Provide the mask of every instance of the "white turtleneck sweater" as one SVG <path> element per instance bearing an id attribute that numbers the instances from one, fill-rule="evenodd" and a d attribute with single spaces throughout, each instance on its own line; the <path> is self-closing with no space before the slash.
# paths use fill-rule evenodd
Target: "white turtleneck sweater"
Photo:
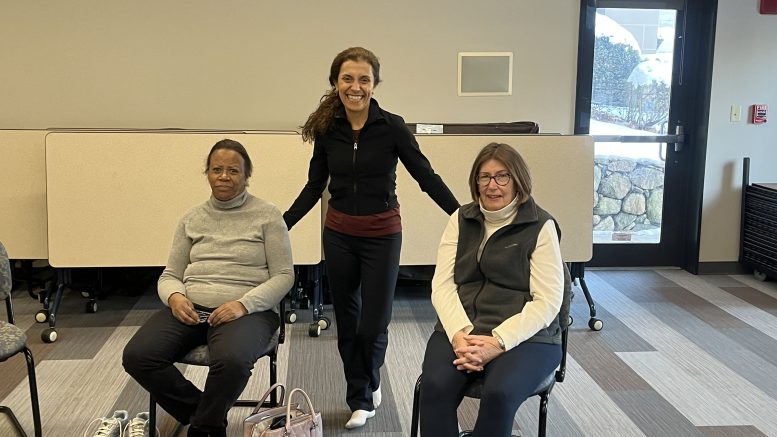
<path id="1" fill-rule="evenodd" d="M 188 211 L 180 221 L 175 232 L 167 265 L 158 282 L 158 294 L 165 305 L 173 293 L 182 293 L 193 302 L 206 307 L 215 308 L 229 301 L 240 301 L 250 313 L 268 310 L 278 311 L 277 305 L 293 285 L 294 277 L 292 257 L 287 228 L 277 207 L 244 191 L 230 201 L 221 201 L 213 197 Z"/>
<path id="2" fill-rule="evenodd" d="M 526 304 L 521 312 L 509 318 L 492 330 L 492 335 L 499 336 L 503 341 L 507 351 L 533 336 L 541 329 L 548 327 L 559 312 L 563 297 L 563 271 L 558 234 L 552 220 L 548 220 L 543 226 L 538 236 L 536 246 L 530 259 L 530 272 L 529 291 L 533 299 Z M 468 334 L 474 329 L 458 296 L 458 290 L 454 280 L 454 273 L 459 233 L 458 209 L 450 218 L 439 244 L 435 272 L 432 282 L 432 303 L 450 341 L 458 331 L 462 331 Z M 510 204 L 497 211 L 489 211 L 480 206 L 481 211 L 484 215 L 485 233 L 478 252 L 478 260 L 484 246 L 493 233 L 513 220 L 517 213 L 517 196 Z"/>

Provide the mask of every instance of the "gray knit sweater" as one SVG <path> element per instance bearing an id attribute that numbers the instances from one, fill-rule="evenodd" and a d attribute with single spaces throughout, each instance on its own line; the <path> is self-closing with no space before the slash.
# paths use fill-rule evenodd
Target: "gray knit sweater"
<path id="1" fill-rule="evenodd" d="M 173 293 L 182 293 L 194 303 L 207 307 L 214 308 L 226 302 L 236 300 L 242 303 L 250 314 L 271 309 L 277 312 L 279 303 L 294 283 L 293 263 L 287 228 L 278 209 L 273 205 L 245 191 L 229 201 L 220 201 L 211 196 L 209 200 L 187 212 L 180 221 L 175 233 L 167 265 L 158 282 L 159 298 L 166 304 Z"/>

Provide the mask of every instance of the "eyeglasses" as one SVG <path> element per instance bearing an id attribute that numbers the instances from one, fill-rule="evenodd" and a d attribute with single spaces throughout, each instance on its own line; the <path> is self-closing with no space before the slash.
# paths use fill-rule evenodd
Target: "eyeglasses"
<path id="1" fill-rule="evenodd" d="M 488 185 L 493 178 L 497 185 L 502 186 L 506 186 L 510 182 L 511 178 L 511 174 L 507 173 L 502 173 L 492 176 L 485 174 L 478 175 L 476 179 L 479 185 L 484 186 Z"/>

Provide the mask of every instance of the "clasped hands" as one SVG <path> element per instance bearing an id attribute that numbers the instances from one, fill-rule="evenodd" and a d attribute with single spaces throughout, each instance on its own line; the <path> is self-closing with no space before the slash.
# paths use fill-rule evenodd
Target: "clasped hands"
<path id="1" fill-rule="evenodd" d="M 496 338 L 488 335 L 468 335 L 463 332 L 459 332 L 454 335 L 452 345 L 457 358 L 452 362 L 458 370 L 465 370 L 469 373 L 483 371 L 484 366 L 504 352 L 501 348 Z"/>
<path id="2" fill-rule="evenodd" d="M 199 323 L 198 315 L 194 308 L 193 303 L 184 295 L 176 292 L 172 294 L 168 300 L 168 304 L 174 317 L 182 323 L 189 325 L 195 325 Z M 207 319 L 207 323 L 211 326 L 217 326 L 237 319 L 247 314 L 247 309 L 239 301 L 230 301 L 221 305 L 214 310 Z"/>

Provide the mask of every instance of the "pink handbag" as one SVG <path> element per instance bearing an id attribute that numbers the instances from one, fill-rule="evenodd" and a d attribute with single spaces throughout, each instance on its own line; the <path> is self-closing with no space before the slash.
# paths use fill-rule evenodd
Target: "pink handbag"
<path id="1" fill-rule="evenodd" d="M 279 383 L 270 387 L 263 397 L 262 402 L 266 400 L 273 390 L 280 389 L 279 406 L 270 408 L 257 407 L 244 422 L 244 437 L 323 437 L 322 421 L 320 412 L 315 412 L 310 398 L 302 389 L 296 388 L 291 391 L 288 398 L 288 403 L 284 404 L 285 387 Z M 292 403 L 292 396 L 298 392 L 304 396 L 307 406 L 307 412 L 303 411 L 297 403 Z"/>
<path id="2" fill-rule="evenodd" d="M 244 421 L 243 432 L 243 437 L 260 437 L 265 430 L 282 426 L 285 422 L 287 409 L 284 403 L 285 391 L 285 386 L 280 383 L 276 383 L 267 390 L 260 400 L 258 405 Z M 278 390 L 279 394 L 277 399 L 279 407 L 265 407 L 261 406 L 266 402 L 270 395 L 274 390 Z M 298 404 L 292 404 L 292 415 L 303 414 Z"/>

